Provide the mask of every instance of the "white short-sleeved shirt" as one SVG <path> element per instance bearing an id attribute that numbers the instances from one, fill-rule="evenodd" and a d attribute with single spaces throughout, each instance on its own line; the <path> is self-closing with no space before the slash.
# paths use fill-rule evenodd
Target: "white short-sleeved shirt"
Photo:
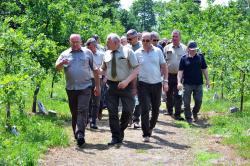
<path id="1" fill-rule="evenodd" d="M 163 64 L 166 64 L 163 53 L 162 52 L 159 48 L 152 46 L 152 49 L 148 52 L 144 51 L 143 47 L 139 48 L 135 53 L 136 56 L 140 65 L 140 69 L 138 77 L 139 81 L 141 81 L 150 84 L 155 84 L 161 82 L 162 82 L 160 66 Z"/>

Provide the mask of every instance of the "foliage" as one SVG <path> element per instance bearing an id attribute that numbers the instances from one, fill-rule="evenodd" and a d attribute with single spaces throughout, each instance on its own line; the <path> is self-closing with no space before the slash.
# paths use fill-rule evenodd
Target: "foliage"
<path id="1" fill-rule="evenodd" d="M 137 30 L 142 32 L 143 31 L 151 31 L 152 27 L 155 26 L 156 26 L 156 21 L 154 11 L 153 9 L 154 3 L 152 0 L 135 0 L 131 8 L 131 13 L 135 16 L 137 21 L 138 21 L 138 25 L 140 25 Z"/>

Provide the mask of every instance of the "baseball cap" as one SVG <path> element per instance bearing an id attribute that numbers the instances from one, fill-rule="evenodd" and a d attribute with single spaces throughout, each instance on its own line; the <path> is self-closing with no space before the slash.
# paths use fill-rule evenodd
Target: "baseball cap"
<path id="1" fill-rule="evenodd" d="M 195 41 L 189 41 L 187 45 L 187 48 L 191 49 L 189 50 L 194 50 L 198 49 L 197 44 Z"/>

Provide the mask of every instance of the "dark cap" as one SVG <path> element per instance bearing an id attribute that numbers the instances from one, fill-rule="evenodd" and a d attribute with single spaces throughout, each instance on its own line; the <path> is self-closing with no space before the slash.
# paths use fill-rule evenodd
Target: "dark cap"
<path id="1" fill-rule="evenodd" d="M 195 41 L 189 41 L 187 47 L 188 48 L 191 50 L 195 50 L 198 49 L 197 44 Z"/>
<path id="2" fill-rule="evenodd" d="M 100 37 L 96 34 L 91 37 L 93 38 L 97 41 L 99 38 Z"/>

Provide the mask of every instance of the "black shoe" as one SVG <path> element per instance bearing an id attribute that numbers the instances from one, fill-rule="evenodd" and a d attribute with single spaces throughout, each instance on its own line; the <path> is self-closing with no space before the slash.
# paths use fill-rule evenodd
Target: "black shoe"
<path id="1" fill-rule="evenodd" d="M 94 129 L 98 129 L 97 125 L 93 123 L 90 123 L 90 128 Z"/>
<path id="2" fill-rule="evenodd" d="M 117 139 L 112 138 L 114 139 L 110 140 L 112 141 L 108 143 L 108 146 L 111 146 L 122 143 L 123 142 Z"/>
<path id="3" fill-rule="evenodd" d="M 180 121 L 184 121 L 185 119 L 180 116 L 174 116 L 174 119 Z"/>
<path id="4" fill-rule="evenodd" d="M 77 137 L 77 144 L 79 147 L 83 145 L 85 143 L 85 139 L 83 137 L 79 137 L 78 139 Z"/>
<path id="5" fill-rule="evenodd" d="M 187 123 L 192 124 L 193 122 L 192 118 L 188 118 L 187 120 L 186 118 Z"/>

